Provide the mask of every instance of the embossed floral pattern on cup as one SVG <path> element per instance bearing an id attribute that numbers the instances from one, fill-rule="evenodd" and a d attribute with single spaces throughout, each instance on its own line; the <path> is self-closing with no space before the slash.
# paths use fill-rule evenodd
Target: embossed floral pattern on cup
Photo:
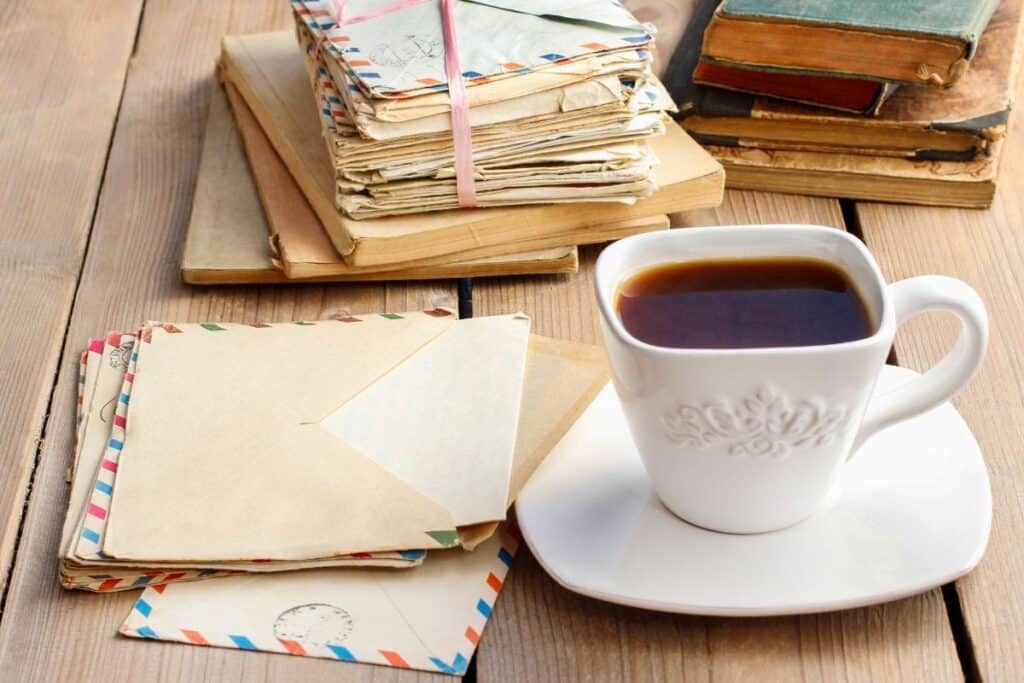
<path id="1" fill-rule="evenodd" d="M 827 445 L 841 435 L 847 423 L 848 411 L 845 406 L 828 406 L 821 400 L 793 400 L 769 385 L 765 385 L 751 396 L 734 401 L 726 399 L 700 404 L 679 404 L 662 417 L 666 439 L 681 447 L 704 448 L 724 443 L 728 445 L 728 453 L 733 456 L 763 458 L 784 458 L 794 449 Z"/>

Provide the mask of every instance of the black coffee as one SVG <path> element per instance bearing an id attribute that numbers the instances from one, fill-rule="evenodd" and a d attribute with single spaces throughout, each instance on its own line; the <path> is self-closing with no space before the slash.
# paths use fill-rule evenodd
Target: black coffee
<path id="1" fill-rule="evenodd" d="M 849 276 L 842 270 L 828 262 L 811 258 L 787 257 L 701 260 L 660 265 L 640 272 L 624 282 L 617 293 L 616 309 L 627 330 L 636 338 L 653 345 L 680 348 L 754 348 L 820 345 L 850 341 L 870 336 L 874 330 L 869 314 Z"/>

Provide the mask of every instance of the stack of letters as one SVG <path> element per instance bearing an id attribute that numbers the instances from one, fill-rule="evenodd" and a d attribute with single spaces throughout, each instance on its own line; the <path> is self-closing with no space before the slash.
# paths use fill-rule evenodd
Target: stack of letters
<path id="1" fill-rule="evenodd" d="M 93 340 L 82 356 L 79 425 L 70 504 L 61 551 L 61 576 L 65 587 L 112 591 L 148 586 L 121 630 L 127 635 L 399 665 L 455 673 L 467 663 L 517 544 L 504 525 L 508 508 L 531 473 L 608 380 L 599 349 L 530 335 L 530 319 L 521 314 L 457 320 L 450 310 L 342 317 L 324 321 L 274 324 L 147 324 L 140 331 Z"/>
<path id="2" fill-rule="evenodd" d="M 638 21 L 623 5 L 605 0 L 560 0 L 556 2 L 455 2 L 452 23 L 456 29 L 465 95 L 453 112 L 447 76 L 440 0 L 396 4 L 385 0 L 294 1 L 296 32 L 225 36 L 219 71 L 266 216 L 273 263 L 285 279 L 397 279 L 573 271 L 577 247 L 668 227 L 667 214 L 714 206 L 721 202 L 725 176 L 720 165 L 667 116 L 676 108 L 652 70 L 654 28 Z M 185 278 L 195 283 L 242 281 L 217 265 L 226 262 L 227 238 L 244 232 L 251 223 L 234 204 L 253 182 L 224 172 L 234 159 L 223 133 L 204 151 L 183 267 Z M 216 104 L 212 106 L 209 133 L 225 130 Z M 455 111 L 464 114 L 465 124 L 452 129 Z M 336 4 L 345 6 L 340 24 Z"/>

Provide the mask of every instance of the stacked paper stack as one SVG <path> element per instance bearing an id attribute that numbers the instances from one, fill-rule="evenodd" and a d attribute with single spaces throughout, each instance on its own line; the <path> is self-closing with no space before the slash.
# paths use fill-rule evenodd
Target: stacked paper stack
<path id="1" fill-rule="evenodd" d="M 653 32 L 618 2 L 551 3 L 547 0 L 488 0 L 453 3 L 460 70 L 467 82 L 468 114 L 473 127 L 471 175 L 475 176 L 475 206 L 607 201 L 632 203 L 656 190 L 655 159 L 646 140 L 665 131 L 664 115 L 676 108 L 651 69 Z M 458 128 L 453 115 L 445 61 L 451 54 L 443 33 L 443 13 L 434 2 L 413 4 L 377 15 L 381 2 L 348 2 L 340 18 L 331 1 L 293 0 L 301 42 L 308 57 L 337 174 L 339 207 L 352 217 L 363 218 L 455 208 L 460 205 L 454 162 Z"/>
<path id="2" fill-rule="evenodd" d="M 277 33 L 225 37 L 219 69 L 266 218 L 276 279 L 366 280 L 563 272 L 576 269 L 576 247 L 669 227 L 668 214 L 715 206 L 722 200 L 724 176 L 721 166 L 666 115 L 676 108 L 653 72 L 654 29 L 634 18 L 623 4 L 606 0 L 455 2 L 448 0 L 294 0 L 297 36 Z M 219 108 L 211 105 L 210 132 L 224 132 L 205 150 L 182 271 L 188 281 L 200 283 L 243 281 L 260 267 L 261 254 L 240 258 L 253 222 L 237 197 L 253 193 L 246 178 L 233 177 L 232 132 L 215 117 Z M 228 237 L 239 245 L 229 265 Z"/>
<path id="3" fill-rule="evenodd" d="M 502 526 L 511 503 L 541 461 L 609 380 L 601 349 L 530 335 L 530 318 L 520 314 L 459 320 L 447 308 L 281 324 L 146 324 L 140 331 L 93 340 L 82 356 L 79 389 L 79 424 L 70 503 L 61 551 L 61 578 L 65 587 L 105 592 L 149 586 L 120 630 L 126 635 L 463 673 L 518 544 Z M 213 577 L 218 580 L 181 586 L 169 585 Z"/>
<path id="4" fill-rule="evenodd" d="M 79 429 L 71 498 L 62 547 L 61 575 L 65 586 L 105 591 L 239 572 L 270 572 L 326 566 L 410 567 L 423 561 L 425 549 L 475 546 L 493 534 L 518 488 L 608 376 L 597 349 L 530 337 L 527 316 L 513 315 L 458 321 L 446 308 L 422 312 L 353 317 L 318 322 L 271 325 L 149 324 L 136 334 L 113 333 L 91 343 L 82 360 Z"/>

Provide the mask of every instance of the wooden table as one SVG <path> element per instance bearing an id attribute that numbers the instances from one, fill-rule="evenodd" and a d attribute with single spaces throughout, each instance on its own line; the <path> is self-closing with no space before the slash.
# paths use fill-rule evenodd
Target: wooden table
<path id="1" fill-rule="evenodd" d="M 471 303 L 476 315 L 526 310 L 539 333 L 589 342 L 599 341 L 590 282 L 596 249 L 585 250 L 579 275 L 462 283 L 447 282 L 324 286 L 190 288 L 177 280 L 177 256 L 189 211 L 219 40 L 226 33 L 285 28 L 291 20 L 285 0 L 140 0 L 69 0 L 52 3 L 6 2 L 0 10 L 0 318 L 4 323 L 0 393 L 0 566 L 5 585 L 0 618 L 0 681 L 125 680 L 445 680 L 440 676 L 301 658 L 130 640 L 114 635 L 135 596 L 64 592 L 56 581 L 57 539 L 66 504 L 65 472 L 71 449 L 77 355 L 90 335 L 151 319 L 231 321 L 313 319 L 337 314 Z M 537 680 L 870 681 L 1024 680 L 1024 555 L 1017 544 L 1024 530 L 1024 460 L 1018 452 L 1024 440 L 1024 305 L 1024 234 L 1020 222 L 1024 188 L 1024 134 L 1019 130 L 1007 149 L 998 198 L 990 211 L 917 208 L 733 191 L 719 210 L 673 217 L 677 225 L 800 222 L 840 226 L 864 238 L 890 279 L 935 272 L 961 277 L 977 288 L 989 306 L 993 327 L 989 356 L 981 375 L 955 401 L 979 439 L 992 475 L 995 515 L 991 545 L 978 570 L 955 584 L 888 605 L 829 614 L 773 619 L 720 619 L 666 615 L 606 605 L 565 591 L 548 578 L 525 549 L 517 558 L 469 674 L 483 681 Z M 895 348 L 899 362 L 921 370 L 941 355 L 955 333 L 951 321 L 929 315 L 901 332 Z"/>

